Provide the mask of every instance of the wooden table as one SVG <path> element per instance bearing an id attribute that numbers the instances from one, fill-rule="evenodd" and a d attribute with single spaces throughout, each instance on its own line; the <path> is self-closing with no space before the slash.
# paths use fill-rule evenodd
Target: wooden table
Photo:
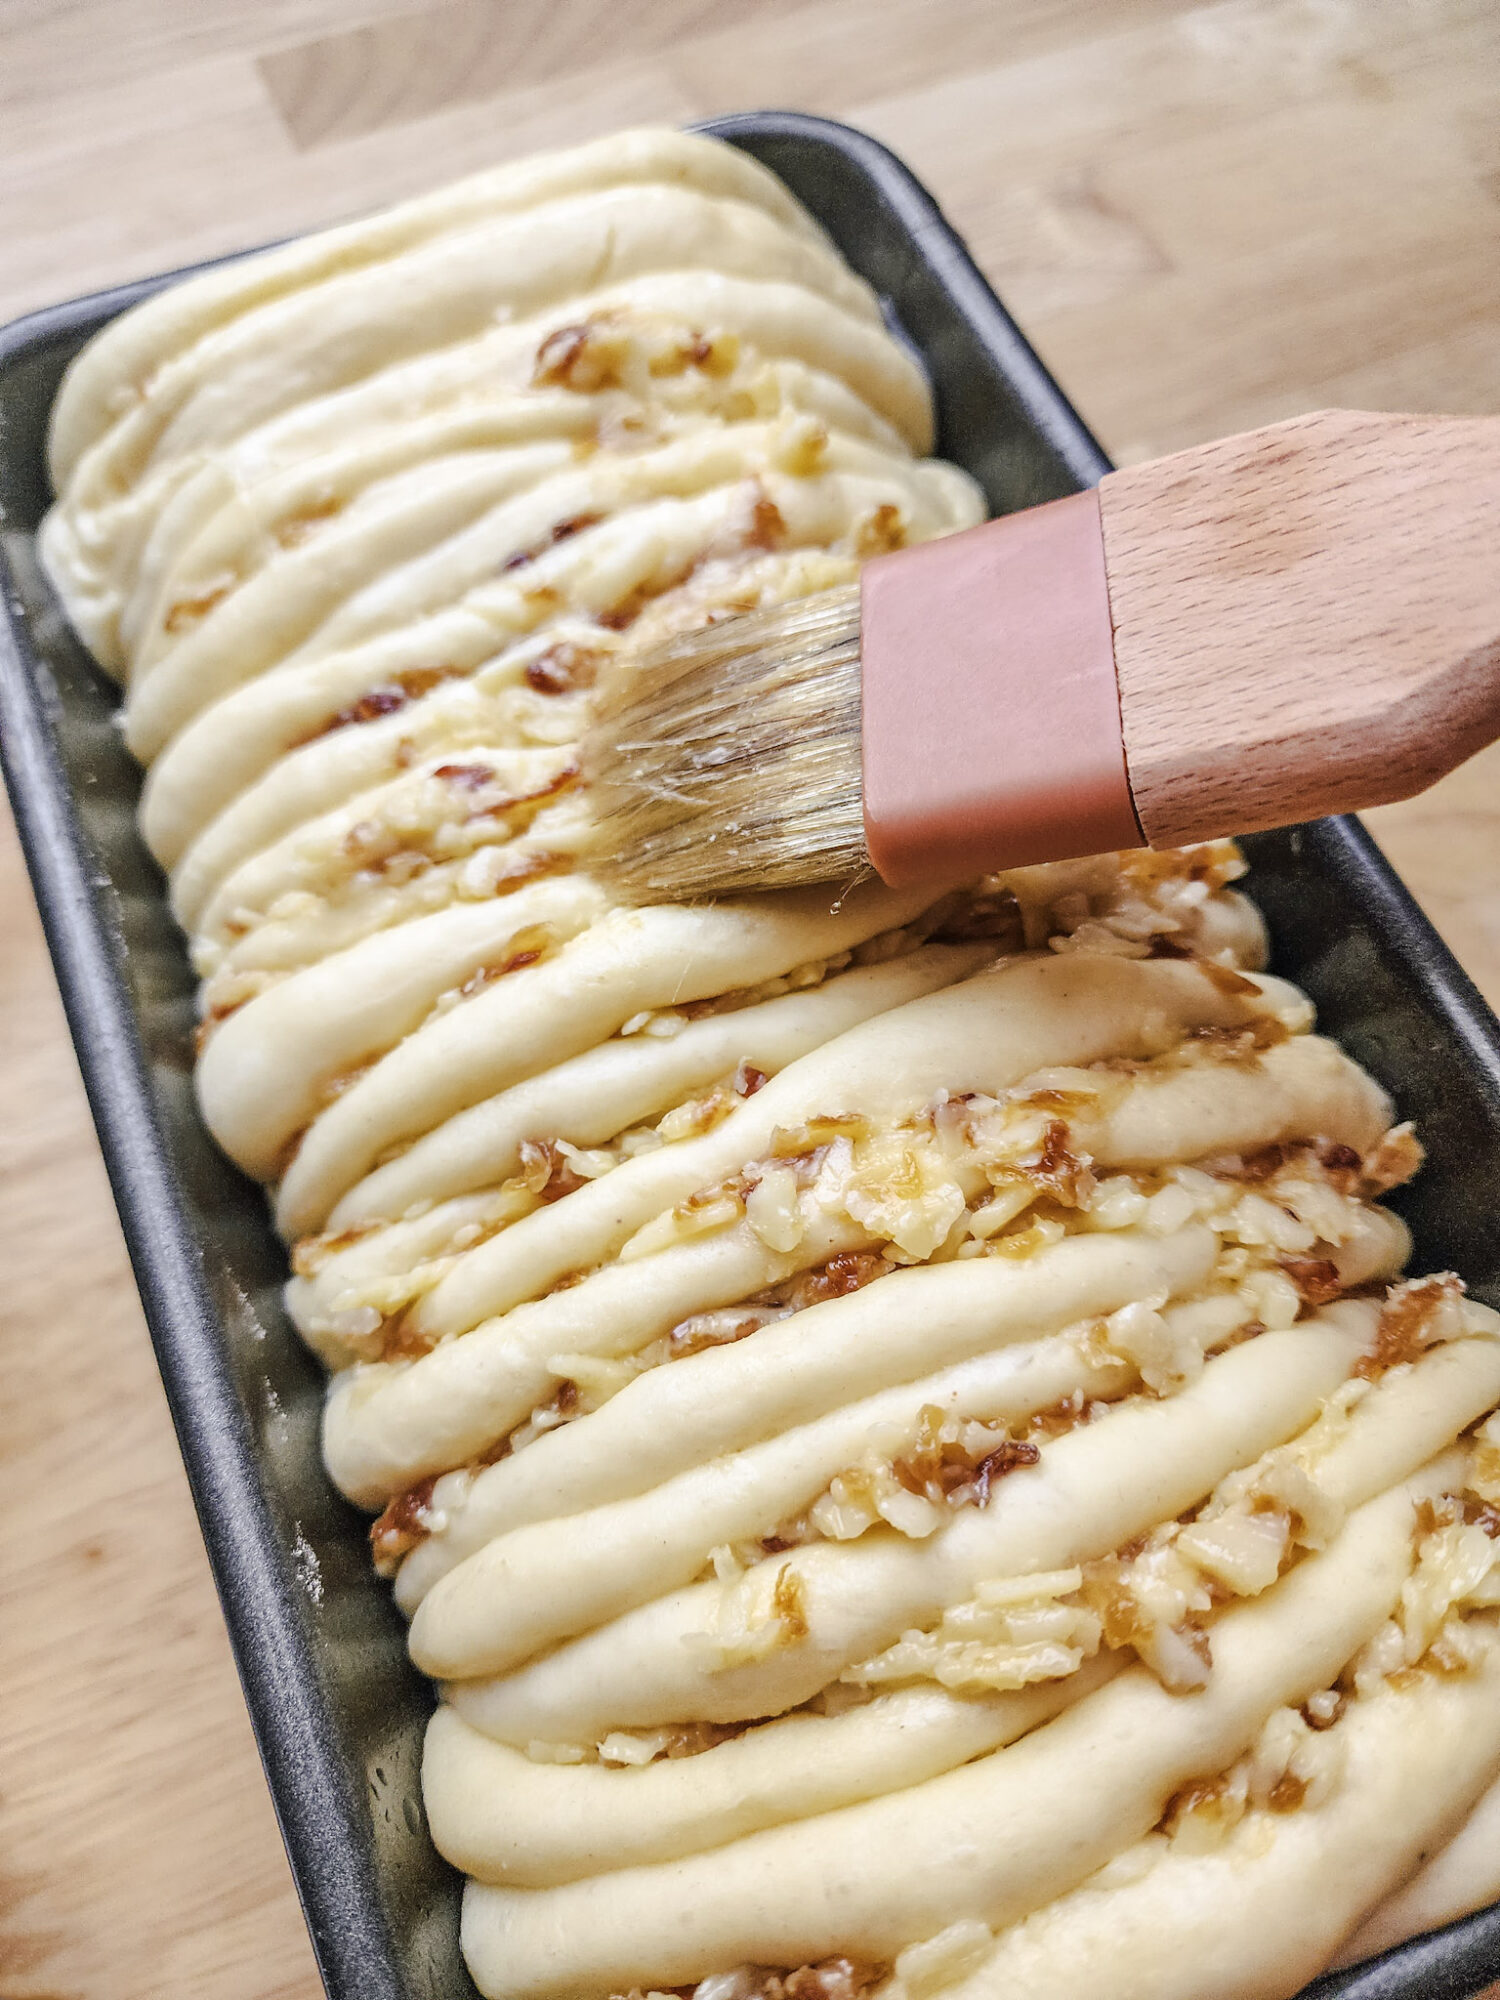
<path id="1" fill-rule="evenodd" d="M 1330 402 L 1405 409 L 1500 410 L 1500 11 L 1491 0 L 1112 0 L 504 0 L 193 0 L 0 0 L 0 320 L 45 301 L 341 216 L 511 154 L 639 120 L 684 120 L 736 107 L 795 104 L 863 124 L 897 148 L 930 183 L 1109 450 L 1126 460 Z M 22 868 L 8 826 L 0 827 L 0 1327 L 6 1382 L 0 1410 L 0 2000 L 312 2000 L 319 1988 L 255 1755 Z M 1416 803 L 1373 816 L 1393 856 L 1490 998 L 1500 1001 L 1499 751 Z"/>

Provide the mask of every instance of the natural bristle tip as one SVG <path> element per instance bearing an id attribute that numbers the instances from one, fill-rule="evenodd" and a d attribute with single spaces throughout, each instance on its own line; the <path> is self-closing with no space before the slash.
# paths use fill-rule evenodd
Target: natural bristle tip
<path id="1" fill-rule="evenodd" d="M 595 821 L 590 862 L 595 872 L 631 901 L 686 900 L 722 893 L 784 888 L 820 881 L 847 881 L 866 868 L 860 768 L 859 590 L 851 585 L 707 626 L 624 663 L 615 683 L 603 689 L 583 755 Z"/>

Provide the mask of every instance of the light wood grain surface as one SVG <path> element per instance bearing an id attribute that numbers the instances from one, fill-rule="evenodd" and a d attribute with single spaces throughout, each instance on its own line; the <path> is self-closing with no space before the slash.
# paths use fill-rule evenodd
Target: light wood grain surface
<path id="1" fill-rule="evenodd" d="M 896 147 L 927 180 L 1108 448 L 1125 461 L 1326 404 L 1476 412 L 1500 410 L 1500 13 L 1493 0 L 878 0 L 193 0 L 0 0 L 0 319 L 65 295 L 339 217 L 499 158 L 644 119 L 683 120 L 733 108 L 793 104 L 861 123 Z M 28 890 L 8 826 L 0 827 L 0 1324 L 0 1931 L 0 2000 L 310 2000 L 319 1987 L 266 1797 Z M 1490 998 L 1500 1001 L 1500 752 L 1488 752 L 1420 801 L 1373 816 L 1387 847 Z"/>
<path id="2" fill-rule="evenodd" d="M 1098 490 L 1119 709 L 1131 795 L 1147 842 L 1163 848 L 1409 798 L 1500 738 L 1500 605 L 1494 544 L 1500 524 L 1500 419 L 1323 409 L 1116 470 Z"/>

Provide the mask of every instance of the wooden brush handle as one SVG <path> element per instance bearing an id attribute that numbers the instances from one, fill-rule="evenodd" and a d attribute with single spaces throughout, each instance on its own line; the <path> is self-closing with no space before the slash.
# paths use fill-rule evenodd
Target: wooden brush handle
<path id="1" fill-rule="evenodd" d="M 1500 735 L 1500 417 L 1466 419 L 1323 411 L 1108 475 L 1098 492 L 1129 783 L 1145 836 L 1156 847 L 1376 805 L 1415 793 Z"/>

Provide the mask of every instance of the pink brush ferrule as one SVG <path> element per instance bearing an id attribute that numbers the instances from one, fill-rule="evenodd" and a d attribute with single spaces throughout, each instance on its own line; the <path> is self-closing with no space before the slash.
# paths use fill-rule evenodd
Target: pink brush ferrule
<path id="1" fill-rule="evenodd" d="M 892 887 L 959 881 L 987 871 L 1145 845 L 1127 775 L 1098 496 L 1091 490 L 874 560 L 862 572 L 861 631 L 863 799 L 867 846 L 875 870 Z"/>

